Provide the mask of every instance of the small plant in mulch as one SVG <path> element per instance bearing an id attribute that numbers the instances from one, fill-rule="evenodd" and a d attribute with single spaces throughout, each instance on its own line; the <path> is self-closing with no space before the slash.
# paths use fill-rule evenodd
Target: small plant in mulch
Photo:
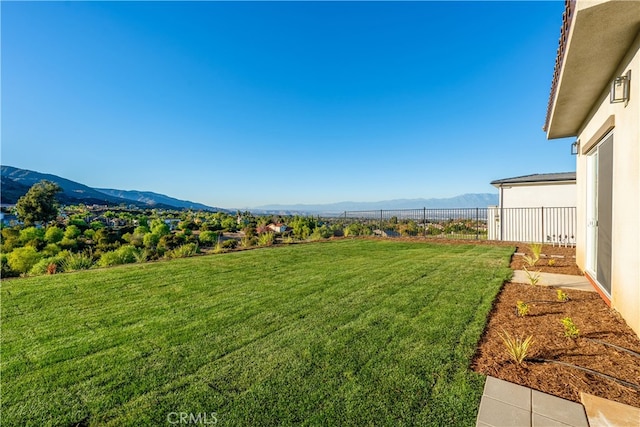
<path id="1" fill-rule="evenodd" d="M 530 284 L 533 286 L 535 286 L 539 283 L 540 279 L 540 272 L 537 271 L 535 272 L 528 271 L 526 267 L 524 268 L 525 274 L 526 274 Z"/>
<path id="2" fill-rule="evenodd" d="M 550 268 L 551 267 L 555 266 L 556 262 L 556 259 L 552 258 L 548 260 L 547 264 Z"/>
<path id="3" fill-rule="evenodd" d="M 534 243 L 530 244 L 530 249 L 532 254 L 531 256 L 525 255 L 523 257 L 524 261 L 530 266 L 528 267 L 534 267 L 539 260 L 541 256 L 542 248 L 542 244 L 537 243 Z"/>
<path id="4" fill-rule="evenodd" d="M 513 336 L 503 329 L 503 333 L 498 333 L 506 348 L 509 357 L 519 366 L 523 363 L 528 353 L 530 347 L 533 342 L 533 336 L 531 335 L 525 338 L 522 336 Z"/>
<path id="5" fill-rule="evenodd" d="M 563 325 L 564 329 L 564 334 L 565 336 L 570 338 L 575 339 L 579 337 L 580 331 L 570 317 L 566 317 L 560 320 Z"/>
<path id="6" fill-rule="evenodd" d="M 516 304 L 516 313 L 518 317 L 522 317 L 526 316 L 529 312 L 529 308 L 528 304 L 523 301 L 519 300 Z"/>
<path id="7" fill-rule="evenodd" d="M 569 300 L 569 296 L 561 289 L 557 289 L 556 292 L 556 296 L 558 301 L 561 302 L 566 302 Z"/>

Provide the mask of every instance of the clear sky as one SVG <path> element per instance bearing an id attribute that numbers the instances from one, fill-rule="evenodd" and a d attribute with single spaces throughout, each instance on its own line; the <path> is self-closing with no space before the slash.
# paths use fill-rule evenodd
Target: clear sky
<path id="1" fill-rule="evenodd" d="M 492 180 L 537 173 L 574 171 L 569 139 L 547 141 L 543 128 L 564 5 L 562 1 L 506 2 L 172 2 L 1 2 L 2 164 L 58 175 L 94 187 L 151 191 L 224 208 L 246 208 L 269 204 L 320 203 L 456 196 L 460 194 L 496 192 Z"/>

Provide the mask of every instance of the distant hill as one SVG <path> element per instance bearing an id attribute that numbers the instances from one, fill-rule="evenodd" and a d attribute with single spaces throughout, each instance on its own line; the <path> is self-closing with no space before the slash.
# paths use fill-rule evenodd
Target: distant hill
<path id="1" fill-rule="evenodd" d="M 2 165 L 1 170 L 1 185 L 0 200 L 2 204 L 15 204 L 19 198 L 25 194 L 32 185 L 42 180 L 47 180 L 58 184 L 63 191 L 57 197 L 60 203 L 66 204 L 85 203 L 83 204 L 117 205 L 124 204 L 137 206 L 143 208 L 183 209 L 188 208 L 217 211 L 222 209 L 211 207 L 201 204 L 177 199 L 151 192 L 128 191 L 104 189 L 100 190 L 54 175 Z M 137 195 L 145 195 L 142 199 Z"/>
<path id="2" fill-rule="evenodd" d="M 283 205 L 263 205 L 250 210 L 252 211 L 277 212 L 289 212 L 330 213 L 338 213 L 346 211 L 387 210 L 429 208 L 466 208 L 485 207 L 494 205 L 498 205 L 498 194 L 484 193 L 470 193 L 448 198 L 436 198 L 398 199 L 374 202 L 343 202 L 327 204 L 305 204 Z"/>
<path id="3" fill-rule="evenodd" d="M 153 206 L 159 204 L 172 206 L 186 209 L 205 210 L 223 210 L 218 208 L 213 208 L 209 206 L 195 202 L 176 199 L 168 196 L 152 192 L 129 190 L 122 190 L 110 189 L 96 188 L 96 190 L 110 196 L 121 198 L 145 204 L 149 206 Z"/>

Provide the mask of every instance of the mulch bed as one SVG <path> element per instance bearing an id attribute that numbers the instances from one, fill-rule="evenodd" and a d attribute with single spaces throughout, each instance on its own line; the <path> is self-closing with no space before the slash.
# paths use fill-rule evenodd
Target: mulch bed
<path id="1" fill-rule="evenodd" d="M 472 364 L 474 371 L 526 386 L 547 393 L 574 401 L 580 401 L 580 391 L 640 408 L 640 339 L 615 310 L 608 307 L 597 293 L 574 290 L 562 290 L 570 297 L 568 302 L 558 302 L 555 288 L 514 283 L 505 283 L 495 303 Z M 533 270 L 571 274 L 582 274 L 575 264 L 575 248 L 545 246 L 542 251 L 549 256 L 541 259 Z M 511 360 L 499 335 L 505 331 L 514 336 L 533 336 L 533 343 L 523 365 L 519 366 Z M 575 339 L 566 337 L 560 320 L 569 316 L 579 329 L 579 337 Z M 529 314 L 520 318 L 516 313 L 516 301 L 528 302 Z M 512 269 L 523 269 L 522 256 L 514 254 L 511 265 Z M 563 362 L 613 377 L 618 381 L 572 367 L 555 363 Z M 594 339 L 630 350 L 638 355 L 594 341 Z M 520 245 L 516 251 L 531 255 L 527 245 Z M 552 265 L 548 265 L 548 259 L 557 259 Z M 540 362 L 535 359 L 550 360 L 555 362 Z M 553 254 L 566 258 L 549 257 Z"/>

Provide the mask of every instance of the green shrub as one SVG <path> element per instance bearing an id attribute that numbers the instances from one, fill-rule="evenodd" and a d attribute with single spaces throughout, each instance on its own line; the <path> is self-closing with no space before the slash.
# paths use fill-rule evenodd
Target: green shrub
<path id="1" fill-rule="evenodd" d="M 11 269 L 8 263 L 8 259 L 7 254 L 1 252 L 0 257 L 0 274 L 2 278 L 12 277 L 16 277 L 20 274 L 16 272 Z"/>
<path id="2" fill-rule="evenodd" d="M 61 250 L 61 248 L 57 245 L 53 243 L 49 243 L 51 244 L 48 244 L 43 248 L 41 252 L 43 256 L 47 257 L 51 257 L 57 255 Z"/>
<path id="3" fill-rule="evenodd" d="M 134 247 L 130 245 L 124 245 L 115 250 L 103 253 L 98 261 L 98 265 L 104 267 L 125 264 L 132 263 L 136 262 L 140 255 L 140 249 Z"/>
<path id="4" fill-rule="evenodd" d="M 4 227 L 6 228 L 2 228 L 1 234 L 2 240 L 2 252 L 7 253 L 11 252 L 15 248 L 21 246 L 19 236 L 19 231 L 15 228 L 8 228 Z"/>
<path id="5" fill-rule="evenodd" d="M 318 240 L 326 239 L 333 236 L 333 232 L 330 228 L 325 225 L 320 226 L 322 227 L 316 227 L 313 232 L 310 236 L 310 239 L 315 241 Z"/>
<path id="6" fill-rule="evenodd" d="M 367 236 L 373 234 L 370 228 L 362 224 L 358 223 L 352 223 L 347 226 L 344 230 L 344 237 L 357 236 Z"/>
<path id="7" fill-rule="evenodd" d="M 95 230 L 94 231 L 105 227 L 105 225 L 100 221 L 92 221 L 90 225 L 91 229 Z"/>
<path id="8" fill-rule="evenodd" d="M 85 270 L 90 268 L 93 266 L 94 262 L 92 258 L 89 254 L 85 253 L 67 253 L 60 267 L 63 271 L 68 272 L 80 270 Z"/>
<path id="9" fill-rule="evenodd" d="M 153 248 L 157 247 L 161 237 L 159 234 L 151 233 L 146 233 L 148 234 L 144 234 L 143 241 L 144 246 L 147 248 Z"/>
<path id="10" fill-rule="evenodd" d="M 19 238 L 21 243 L 26 244 L 29 242 L 36 241 L 43 242 L 45 237 L 45 229 L 39 228 L 32 226 L 20 230 L 19 234 Z"/>
<path id="11" fill-rule="evenodd" d="M 226 249 L 234 249 L 237 247 L 238 243 L 238 241 L 234 239 L 230 239 L 222 242 L 222 247 Z"/>
<path id="12" fill-rule="evenodd" d="M 267 233 L 263 233 L 258 236 L 258 245 L 261 246 L 272 246 L 275 241 L 275 233 L 271 232 L 265 232 Z"/>
<path id="13" fill-rule="evenodd" d="M 29 272 L 33 266 L 39 262 L 42 256 L 33 246 L 24 246 L 26 247 L 17 248 L 7 255 L 8 266 L 15 272 L 21 274 L 25 274 Z"/>
<path id="14" fill-rule="evenodd" d="M 254 237 L 250 236 L 246 236 L 242 238 L 240 242 L 240 246 L 244 248 L 249 248 L 255 246 L 257 243 L 257 239 Z"/>
<path id="15" fill-rule="evenodd" d="M 199 242 L 204 246 L 213 246 L 218 240 L 218 233 L 217 233 L 213 231 L 206 230 L 201 232 L 200 233 L 198 237 Z"/>
<path id="16" fill-rule="evenodd" d="M 78 241 L 75 239 L 70 238 L 65 236 L 62 240 L 58 243 L 61 248 L 68 250 L 73 250 L 77 248 L 78 246 Z"/>
<path id="17" fill-rule="evenodd" d="M 68 238 L 69 239 L 74 239 L 81 235 L 82 233 L 81 229 L 78 226 L 74 225 L 68 225 L 64 233 L 64 237 Z"/>
<path id="18" fill-rule="evenodd" d="M 56 226 L 52 226 L 47 228 L 44 236 L 44 240 L 48 243 L 57 243 L 61 241 L 64 236 L 64 231 Z"/>
<path id="19" fill-rule="evenodd" d="M 52 274 L 63 271 L 64 269 L 62 266 L 64 262 L 65 258 L 65 254 L 43 258 L 31 268 L 28 275 L 37 275 Z"/>
<path id="20" fill-rule="evenodd" d="M 187 243 L 167 252 L 165 255 L 166 257 L 171 259 L 178 258 L 183 258 L 192 256 L 198 253 L 199 251 L 197 244 L 193 243 Z"/>

